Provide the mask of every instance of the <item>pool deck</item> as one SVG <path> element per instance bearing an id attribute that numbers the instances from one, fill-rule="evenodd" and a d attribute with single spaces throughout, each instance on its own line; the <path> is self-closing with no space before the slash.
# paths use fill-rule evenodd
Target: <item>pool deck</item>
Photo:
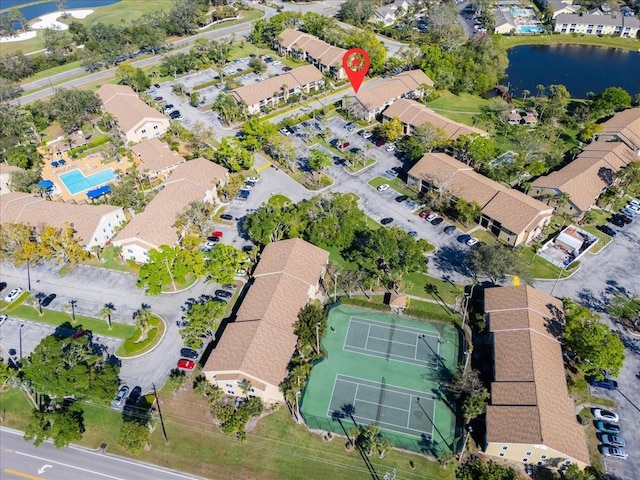
<path id="1" fill-rule="evenodd" d="M 123 173 L 133 165 L 129 160 L 117 162 L 115 160 L 105 163 L 105 156 L 101 153 L 95 153 L 82 158 L 71 159 L 66 152 L 61 155 L 55 155 L 53 160 L 45 153 L 43 156 L 44 165 L 42 169 L 42 178 L 53 182 L 55 186 L 52 197 L 56 200 L 67 202 L 84 203 L 89 203 L 85 190 L 74 195 L 69 192 L 60 178 L 60 175 L 70 172 L 74 170 L 80 170 L 86 177 L 105 170 L 112 169 L 117 173 L 119 171 Z M 50 166 L 52 161 L 59 161 L 61 158 L 65 160 L 65 165 L 54 167 Z"/>

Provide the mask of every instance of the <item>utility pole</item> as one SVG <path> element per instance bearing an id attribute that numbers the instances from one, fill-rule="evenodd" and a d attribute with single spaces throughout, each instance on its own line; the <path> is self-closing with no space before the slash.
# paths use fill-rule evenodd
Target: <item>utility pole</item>
<path id="1" fill-rule="evenodd" d="M 319 326 L 322 324 L 319 322 L 317 322 L 316 327 L 316 350 L 319 354 L 320 353 L 319 344 Z"/>
<path id="2" fill-rule="evenodd" d="M 153 388 L 157 406 L 158 410 L 158 412 L 161 423 L 163 434 L 163 436 L 165 440 L 165 444 L 168 444 L 168 439 L 161 411 L 159 399 L 155 383 L 152 383 Z"/>

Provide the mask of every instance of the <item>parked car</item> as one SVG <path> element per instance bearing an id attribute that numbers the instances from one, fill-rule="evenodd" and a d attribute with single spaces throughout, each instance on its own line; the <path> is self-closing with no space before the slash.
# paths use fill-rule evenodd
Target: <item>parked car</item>
<path id="1" fill-rule="evenodd" d="M 444 220 L 442 217 L 438 217 L 434 219 L 433 219 L 430 223 L 435 226 L 437 226 L 444 222 Z"/>
<path id="2" fill-rule="evenodd" d="M 230 284 L 225 284 L 221 287 L 225 290 L 229 290 L 227 291 L 233 292 L 237 289 L 237 285 L 236 285 L 233 283 L 228 283 Z"/>
<path id="3" fill-rule="evenodd" d="M 123 385 L 119 390 L 112 402 L 112 406 L 114 407 L 118 407 L 122 405 L 130 389 L 127 385 Z"/>
<path id="4" fill-rule="evenodd" d="M 379 139 L 375 141 L 375 145 L 378 147 L 384 147 L 386 144 L 385 140 Z"/>
<path id="5" fill-rule="evenodd" d="M 430 222 L 437 218 L 438 218 L 438 216 L 437 214 L 432 212 L 424 219 L 428 222 Z"/>
<path id="6" fill-rule="evenodd" d="M 395 199 L 396 202 L 401 203 L 408 199 L 408 196 L 406 195 L 399 195 L 401 196 L 397 196 Z"/>
<path id="7" fill-rule="evenodd" d="M 373 134 L 371 132 L 364 130 L 360 132 L 360 134 L 364 139 L 368 139 L 372 137 Z"/>
<path id="8" fill-rule="evenodd" d="M 352 132 L 357 128 L 353 123 L 348 123 L 344 125 L 344 127 L 347 131 Z"/>
<path id="9" fill-rule="evenodd" d="M 155 88 L 159 88 L 161 87 L 160 84 L 156 83 L 153 85 Z"/>
<path id="10" fill-rule="evenodd" d="M 207 236 L 207 243 L 211 243 L 211 247 L 212 249 L 214 245 L 220 241 L 220 238 L 218 237 L 209 236 L 208 238 Z"/>
<path id="11" fill-rule="evenodd" d="M 471 236 L 467 234 L 464 234 L 457 237 L 457 241 L 460 243 L 466 243 L 471 237 Z"/>
<path id="12" fill-rule="evenodd" d="M 625 222 L 620 219 L 615 217 L 611 217 L 608 221 L 614 225 L 621 228 L 625 226 L 626 224 Z"/>
<path id="13" fill-rule="evenodd" d="M 626 441 L 623 437 L 616 435 L 606 434 L 602 434 L 601 437 L 601 443 L 617 447 L 625 447 L 626 445 Z"/>
<path id="14" fill-rule="evenodd" d="M 391 177 L 395 177 L 399 174 L 398 173 L 391 169 L 385 171 L 385 174 Z"/>
<path id="15" fill-rule="evenodd" d="M 600 388 L 604 388 L 610 390 L 618 390 L 618 385 L 616 381 L 608 378 L 604 378 L 603 380 L 597 380 L 592 377 L 588 377 L 588 383 L 592 386 Z"/>
<path id="16" fill-rule="evenodd" d="M 628 457 L 628 453 L 625 449 L 617 447 L 609 446 L 604 446 L 600 448 L 602 448 L 602 452 L 604 456 L 613 457 L 621 459 L 625 459 Z"/>
<path id="17" fill-rule="evenodd" d="M 242 251 L 246 253 L 247 253 L 251 252 L 254 248 L 254 246 L 252 245 L 245 245 L 242 247 Z"/>
<path id="18" fill-rule="evenodd" d="M 599 408 L 593 410 L 594 419 L 598 420 L 602 420 L 610 422 L 615 422 L 616 424 L 619 420 L 618 414 L 612 411 Z"/>
<path id="19" fill-rule="evenodd" d="M 389 224 L 393 222 L 393 218 L 389 217 L 384 217 L 386 218 L 381 219 L 380 223 L 383 225 L 385 225 Z"/>
<path id="20" fill-rule="evenodd" d="M 154 96 L 154 101 L 159 102 L 163 100 L 163 97 L 161 96 L 156 96 L 155 98 Z"/>
<path id="21" fill-rule="evenodd" d="M 618 219 L 625 223 L 625 224 L 629 224 L 633 222 L 632 218 L 620 213 L 617 213 L 613 215 L 613 217 Z"/>
<path id="22" fill-rule="evenodd" d="M 173 104 L 166 104 L 164 107 L 165 112 L 169 112 L 173 110 L 174 106 Z"/>
<path id="23" fill-rule="evenodd" d="M 448 225 L 448 226 L 444 228 L 444 232 L 447 234 L 449 234 L 453 233 L 456 229 L 456 227 L 452 225 Z"/>
<path id="24" fill-rule="evenodd" d="M 610 227 L 606 225 L 602 225 L 597 227 L 600 231 L 612 237 L 615 237 L 617 234 L 617 232 Z"/>
<path id="25" fill-rule="evenodd" d="M 57 296 L 55 293 L 52 293 L 48 295 L 40 302 L 40 304 L 42 307 L 46 307 L 50 305 Z"/>
<path id="26" fill-rule="evenodd" d="M 195 367 L 195 362 L 191 360 L 184 358 L 180 358 L 177 364 L 177 368 L 180 370 L 188 371 L 192 371 Z"/>
<path id="27" fill-rule="evenodd" d="M 279 132 L 284 135 L 287 136 L 291 135 L 291 132 L 286 128 L 281 128 Z"/>
<path id="28" fill-rule="evenodd" d="M 23 289 L 19 287 L 18 287 L 9 292 L 10 293 L 6 295 L 4 300 L 9 303 L 10 303 L 17 299 L 23 291 Z"/>
<path id="29" fill-rule="evenodd" d="M 408 235 L 414 238 L 418 236 L 418 233 L 415 231 L 410 231 L 409 230 Z"/>
<path id="30" fill-rule="evenodd" d="M 632 218 L 636 218 L 634 217 L 638 216 L 638 212 L 632 210 L 625 207 L 620 210 L 620 212 L 626 216 Z"/>
<path id="31" fill-rule="evenodd" d="M 199 355 L 197 351 L 190 348 L 185 347 L 180 350 L 180 356 L 189 359 L 197 359 Z"/>
<path id="32" fill-rule="evenodd" d="M 0 292 L 4 290 L 7 286 L 7 283 L 3 281 L 4 282 L 0 282 Z"/>
<path id="33" fill-rule="evenodd" d="M 594 424 L 597 430 L 604 433 L 615 435 L 619 434 L 622 431 L 619 425 L 613 423 L 602 421 L 595 421 Z"/>
<path id="34" fill-rule="evenodd" d="M 241 277 L 246 275 L 247 274 L 247 270 L 245 269 L 237 269 L 235 275 Z"/>
<path id="35" fill-rule="evenodd" d="M 427 210 L 423 210 L 425 211 L 420 212 L 419 217 L 423 219 L 425 219 L 429 214 L 430 216 L 431 212 Z"/>
<path id="36" fill-rule="evenodd" d="M 230 214 L 223 214 L 219 217 L 223 220 L 232 221 L 234 217 Z"/>
<path id="37" fill-rule="evenodd" d="M 231 298 L 233 294 L 230 292 L 226 290 L 218 289 L 219 290 L 215 290 L 215 296 L 222 299 L 226 299 L 224 300 Z"/>
<path id="38" fill-rule="evenodd" d="M 246 179 L 247 182 L 258 183 L 260 181 L 260 177 L 256 176 L 252 176 L 247 178 Z"/>
<path id="39" fill-rule="evenodd" d="M 382 184 L 377 187 L 377 189 L 380 193 L 381 192 L 388 190 L 390 188 L 388 184 Z"/>
<path id="40" fill-rule="evenodd" d="M 176 119 L 181 116 L 181 114 L 179 110 L 173 110 L 169 115 L 171 119 Z"/>
<path id="41" fill-rule="evenodd" d="M 467 243 L 465 244 L 471 247 L 478 243 L 478 239 L 474 237 L 470 237 L 465 243 Z"/>
<path id="42" fill-rule="evenodd" d="M 387 152 L 391 152 L 395 151 L 396 148 L 394 144 L 390 144 L 386 146 L 385 149 Z"/>
<path id="43" fill-rule="evenodd" d="M 8 316 L 6 315 L 0 315 L 0 326 L 1 326 L 5 323 L 8 318 Z"/>

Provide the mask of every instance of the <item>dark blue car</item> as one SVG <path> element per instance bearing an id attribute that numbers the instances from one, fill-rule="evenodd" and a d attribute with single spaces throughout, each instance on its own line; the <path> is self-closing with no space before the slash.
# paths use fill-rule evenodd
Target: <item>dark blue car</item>
<path id="1" fill-rule="evenodd" d="M 608 378 L 604 378 L 603 380 L 597 380 L 593 377 L 588 378 L 588 382 L 591 386 L 608 389 L 609 390 L 617 390 L 618 386 L 617 382 L 613 380 Z"/>

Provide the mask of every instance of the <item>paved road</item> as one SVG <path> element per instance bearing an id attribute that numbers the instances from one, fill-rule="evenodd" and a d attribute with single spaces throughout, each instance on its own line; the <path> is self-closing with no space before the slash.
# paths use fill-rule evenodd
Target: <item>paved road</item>
<path id="1" fill-rule="evenodd" d="M 0 475 L 3 480 L 19 479 L 40 480 L 67 480 L 71 479 L 96 480 L 145 480 L 151 478 L 155 480 L 195 479 L 202 478 L 122 457 L 107 454 L 102 450 L 95 451 L 75 446 L 58 450 L 49 441 L 36 448 L 32 443 L 23 441 L 23 433 L 12 429 L 0 428 L 0 465 L 2 469 Z"/>

